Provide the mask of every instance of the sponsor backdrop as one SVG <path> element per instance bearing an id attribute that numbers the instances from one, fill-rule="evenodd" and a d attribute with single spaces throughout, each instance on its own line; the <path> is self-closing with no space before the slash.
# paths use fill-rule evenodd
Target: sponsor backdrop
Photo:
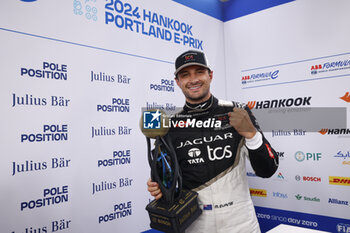
<path id="1" fill-rule="evenodd" d="M 139 1 L 133 0 L 92 0 L 38 1 L 4 0 L 0 12 L 0 32 L 2 61 L 0 65 L 2 83 L 0 92 L 2 113 L 0 140 L 2 145 L 0 166 L 1 200 L 0 232 L 17 233 L 72 232 L 140 232 L 150 229 L 148 214 L 145 209 L 151 198 L 146 189 L 146 183 L 150 173 L 147 158 L 145 138 L 139 129 L 140 109 L 158 107 L 170 110 L 183 105 L 184 99 L 173 78 L 175 57 L 187 49 L 205 50 L 210 57 L 218 78 L 213 90 L 221 98 L 225 98 L 224 53 L 223 26 L 222 21 L 198 12 L 174 1 L 154 0 Z"/>
<path id="2" fill-rule="evenodd" d="M 250 185 L 252 198 L 256 207 L 257 215 L 263 231 L 279 224 L 287 224 L 332 232 L 350 232 L 350 127 L 343 122 L 338 127 L 326 126 L 323 120 L 324 114 L 314 115 L 310 118 L 308 113 L 315 109 L 328 111 L 327 123 L 334 123 L 340 113 L 332 114 L 334 108 L 344 108 L 342 115 L 349 125 L 350 89 L 350 47 L 348 41 L 350 33 L 344 29 L 349 27 L 350 17 L 348 13 L 350 9 L 350 1 L 310 0 L 312 1 L 295 1 L 232 20 L 224 22 L 225 54 L 227 87 L 227 99 L 237 98 L 249 104 L 252 111 L 258 113 L 264 111 L 265 115 L 259 122 L 264 128 L 264 122 L 270 119 L 287 118 L 293 113 L 299 119 L 281 127 L 278 120 L 263 132 L 279 154 L 280 166 L 275 175 L 269 179 L 257 178 L 251 168 L 247 167 L 247 173 Z M 308 131 L 302 125 L 314 125 Z M 226 3 L 228 8 L 235 7 L 235 4 Z M 305 117 L 303 121 L 298 115 Z"/>
<path id="3" fill-rule="evenodd" d="M 350 52 L 348 27 L 350 4 L 346 1 L 278 1 L 274 3 L 258 4 L 254 0 L 211 3 L 178 1 L 92 0 L 45 1 L 41 0 L 4 0 L 0 16 L 1 53 L 3 57 L 0 67 L 2 84 L 0 92 L 2 115 L 0 139 L 2 143 L 0 170 L 1 193 L 0 232 L 32 233 L 55 232 L 143 232 L 149 229 L 148 215 L 144 208 L 152 198 L 145 189 L 149 171 L 146 153 L 146 141 L 138 128 L 142 108 L 161 108 L 171 110 L 183 105 L 183 96 L 173 79 L 174 57 L 187 49 L 205 50 L 214 71 L 212 91 L 218 98 L 231 99 L 248 103 L 252 110 L 303 107 L 333 107 L 346 108 L 349 115 L 349 88 Z M 248 165 L 247 172 L 250 181 L 251 193 L 263 232 L 281 223 L 335 232 L 350 232 L 349 210 L 350 166 L 350 129 L 345 126 L 340 128 L 322 127 L 318 131 L 308 132 L 299 127 L 289 130 L 276 128 L 264 132 L 280 155 L 280 167 L 276 175 L 267 181 L 256 177 Z M 280 114 L 283 118 L 283 111 L 272 111 L 268 114 Z"/>

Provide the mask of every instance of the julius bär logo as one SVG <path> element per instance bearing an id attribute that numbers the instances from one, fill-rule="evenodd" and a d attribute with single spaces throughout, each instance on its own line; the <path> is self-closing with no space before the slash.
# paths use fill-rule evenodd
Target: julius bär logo
<path id="1" fill-rule="evenodd" d="M 144 129 L 160 129 L 161 127 L 161 122 L 160 118 L 161 114 L 158 109 L 157 111 L 144 111 L 143 121 L 143 125 Z"/>
<path id="2" fill-rule="evenodd" d="M 349 92 L 346 92 L 344 96 L 340 97 L 340 99 L 344 100 L 346 102 L 350 103 L 350 96 Z"/>

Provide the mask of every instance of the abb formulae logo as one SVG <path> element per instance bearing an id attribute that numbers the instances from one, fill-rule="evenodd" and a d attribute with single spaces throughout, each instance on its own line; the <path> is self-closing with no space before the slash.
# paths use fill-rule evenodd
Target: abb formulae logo
<path id="1" fill-rule="evenodd" d="M 311 68 L 311 74 L 317 74 L 317 70 L 319 70 L 323 68 L 321 64 L 317 64 L 319 65 L 313 65 Z"/>
<path id="2" fill-rule="evenodd" d="M 342 128 L 344 129 L 330 129 L 324 128 L 319 131 L 320 134 L 324 135 L 328 134 L 329 135 L 339 135 L 350 134 L 350 129 Z"/>
<path id="3" fill-rule="evenodd" d="M 311 71 L 312 70 L 322 69 L 322 65 L 320 64 L 316 65 L 315 65 L 311 67 Z"/>
<path id="4" fill-rule="evenodd" d="M 350 103 L 350 96 L 349 92 L 346 92 L 344 96 L 340 97 L 340 99 L 344 100 L 346 102 Z"/>
<path id="5" fill-rule="evenodd" d="M 343 177 L 329 176 L 329 184 L 336 185 L 350 186 L 350 177 Z"/>
<path id="6" fill-rule="evenodd" d="M 246 80 L 250 80 L 250 75 L 246 75 L 248 76 L 244 76 L 242 77 L 242 81 Z"/>
<path id="7" fill-rule="evenodd" d="M 263 189 L 251 189 L 250 187 L 250 195 L 253 196 L 266 197 L 267 195 L 267 191 Z"/>

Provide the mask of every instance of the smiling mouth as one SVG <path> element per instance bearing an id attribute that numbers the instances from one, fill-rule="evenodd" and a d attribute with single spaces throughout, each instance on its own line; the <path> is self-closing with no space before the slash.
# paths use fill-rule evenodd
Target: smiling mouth
<path id="1" fill-rule="evenodd" d="M 197 85 L 189 87 L 190 90 L 195 90 L 199 89 L 202 85 Z"/>

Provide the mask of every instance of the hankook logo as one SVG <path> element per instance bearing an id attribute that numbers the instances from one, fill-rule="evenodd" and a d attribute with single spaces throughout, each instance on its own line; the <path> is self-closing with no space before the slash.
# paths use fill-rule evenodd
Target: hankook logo
<path id="1" fill-rule="evenodd" d="M 350 103 L 350 96 L 349 92 L 346 92 L 344 96 L 340 97 L 340 99 L 344 100 L 346 102 Z"/>

